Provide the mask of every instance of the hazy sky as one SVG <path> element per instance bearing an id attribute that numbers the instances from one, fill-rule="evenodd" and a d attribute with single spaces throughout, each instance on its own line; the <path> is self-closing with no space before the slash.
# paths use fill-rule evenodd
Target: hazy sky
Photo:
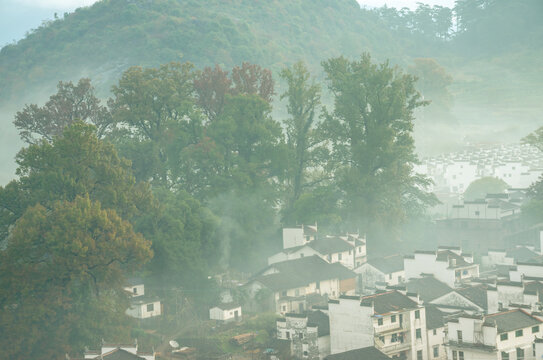
<path id="1" fill-rule="evenodd" d="M 43 20 L 48 20 L 53 18 L 55 12 L 61 16 L 65 12 L 70 12 L 81 6 L 87 6 L 92 4 L 98 0 L 0 0 L 0 47 L 15 40 L 19 40 L 24 37 L 26 32 L 39 26 Z M 417 2 L 423 2 L 432 5 L 439 5 L 452 7 L 454 4 L 454 0 L 357 0 L 362 6 L 377 7 L 385 5 L 398 8 L 405 7 L 415 8 Z"/>

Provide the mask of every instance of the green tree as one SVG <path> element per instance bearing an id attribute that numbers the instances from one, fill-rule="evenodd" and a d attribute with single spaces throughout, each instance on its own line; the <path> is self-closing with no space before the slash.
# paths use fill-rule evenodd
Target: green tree
<path id="1" fill-rule="evenodd" d="M 413 110 L 426 104 L 415 88 L 415 78 L 389 66 L 388 62 L 379 65 L 372 63 L 370 54 L 363 54 L 359 61 L 350 61 L 343 57 L 331 59 L 323 63 L 330 90 L 334 96 L 334 109 L 332 113 L 325 112 L 323 126 L 329 139 L 332 151 L 330 160 L 338 186 L 344 193 L 342 198 L 344 219 L 367 230 L 371 234 L 379 230 L 391 233 L 415 210 L 435 202 L 435 198 L 423 190 L 429 185 L 429 179 L 413 174 L 413 165 L 418 161 L 414 152 L 413 127 Z"/>
<path id="2" fill-rule="evenodd" d="M 35 143 L 42 139 L 51 142 L 55 136 L 60 136 L 66 127 L 78 121 L 89 122 L 97 127 L 99 137 L 103 136 L 110 123 L 110 114 L 106 107 L 100 105 L 100 101 L 95 95 L 90 79 L 84 78 L 78 81 L 77 86 L 70 82 L 65 83 L 61 81 L 57 86 L 58 92 L 51 96 L 47 102 L 43 107 L 39 107 L 35 104 L 27 105 L 20 111 L 16 113 L 14 124 L 17 129 L 19 129 L 21 138 L 28 143 Z"/>
<path id="3" fill-rule="evenodd" d="M 198 142 L 202 134 L 202 117 L 195 105 L 195 96 L 193 84 L 194 73 L 192 64 L 171 63 L 154 68 L 133 67 L 124 72 L 118 84 L 112 88 L 114 97 L 108 101 L 115 130 L 111 137 L 118 146 L 122 154 L 131 159 L 136 166 L 135 171 L 139 179 L 152 182 L 161 186 L 170 187 L 174 186 L 170 171 L 184 147 Z"/>
<path id="4" fill-rule="evenodd" d="M 435 59 L 427 58 L 416 58 L 408 69 L 409 72 L 417 77 L 417 87 L 426 100 L 430 100 L 431 104 L 427 109 L 434 109 L 440 112 L 449 112 L 452 101 L 452 96 L 449 91 L 448 87 L 452 84 L 452 77 L 447 72 Z"/>
<path id="5" fill-rule="evenodd" d="M 485 178 L 478 179 L 470 183 L 468 187 L 464 193 L 464 199 L 469 200 L 484 199 L 487 194 L 504 193 L 507 188 L 508 190 L 509 185 L 501 179 L 493 177 L 483 177 Z"/>
<path id="6" fill-rule="evenodd" d="M 88 196 L 76 197 L 72 202 L 66 201 L 55 202 L 49 209 L 39 205 L 29 208 L 15 224 L 5 250 L 0 251 L 0 323 L 2 354 L 8 359 L 61 358 L 67 353 L 80 353 L 85 345 L 98 344 L 102 337 L 114 339 L 128 335 L 127 328 L 130 319 L 124 314 L 129 302 L 123 288 L 125 273 L 138 268 L 151 258 L 150 243 L 134 232 L 131 225 L 119 217 L 114 210 L 102 209 L 99 202 L 90 200 Z"/>
<path id="7" fill-rule="evenodd" d="M 289 200 L 290 203 L 297 201 L 307 185 L 307 177 L 309 169 L 316 168 L 319 164 L 319 155 L 325 150 L 318 146 L 324 141 L 315 132 L 315 121 L 318 115 L 317 113 L 320 102 L 320 86 L 313 81 L 310 81 L 310 74 L 303 62 L 298 62 L 291 68 L 282 69 L 281 76 L 287 83 L 288 89 L 281 95 L 281 99 L 287 99 L 287 111 L 291 117 L 284 121 L 286 127 L 287 141 L 287 145 L 291 154 L 289 168 L 290 185 L 292 189 L 292 196 Z"/>
<path id="8" fill-rule="evenodd" d="M 100 202 L 104 208 L 116 210 L 124 219 L 131 220 L 141 213 L 149 210 L 152 206 L 152 195 L 146 183 L 136 183 L 131 171 L 130 162 L 120 157 L 112 145 L 97 139 L 95 126 L 77 122 L 64 129 L 63 136 L 53 138 L 52 142 L 41 142 L 22 149 L 17 155 L 16 160 L 19 166 L 17 170 L 18 180 L 11 181 L 4 188 L 0 187 L 0 238 L 6 238 L 10 226 L 30 207 L 38 203 L 48 208 L 57 200 L 73 201 L 78 196 L 89 194 L 91 200 Z"/>

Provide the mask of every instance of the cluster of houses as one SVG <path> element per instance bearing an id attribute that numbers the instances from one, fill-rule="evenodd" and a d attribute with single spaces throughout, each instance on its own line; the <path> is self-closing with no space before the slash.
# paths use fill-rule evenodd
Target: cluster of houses
<path id="1" fill-rule="evenodd" d="M 462 194 L 467 188 L 471 182 L 484 177 L 493 177 L 501 179 L 513 188 L 527 188 L 543 174 L 543 157 L 541 152 L 533 146 L 525 144 L 516 144 L 487 147 L 480 147 L 460 152 L 446 154 L 436 157 L 423 159 L 416 169 L 417 172 L 428 176 L 433 180 L 435 185 L 433 191 L 440 193 Z"/>
<path id="2" fill-rule="evenodd" d="M 302 227 L 284 230 L 283 251 L 268 258 L 269 265 L 250 279 L 244 286 L 256 302 L 280 315 L 276 323 L 277 339 L 289 344 L 292 357 L 302 359 L 345 359 L 472 360 L 523 360 L 543 358 L 543 259 L 540 248 L 532 246 L 518 246 L 504 250 L 490 250 L 475 260 L 473 255 L 462 251 L 461 247 L 441 246 L 431 251 L 419 251 L 406 255 L 393 255 L 382 258 L 367 257 L 365 238 L 355 234 L 318 238 L 316 228 Z"/>

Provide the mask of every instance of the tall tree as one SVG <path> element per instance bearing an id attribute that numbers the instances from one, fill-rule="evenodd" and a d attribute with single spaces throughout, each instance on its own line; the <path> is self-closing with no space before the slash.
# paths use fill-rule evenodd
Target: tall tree
<path id="1" fill-rule="evenodd" d="M 328 136 L 332 150 L 331 160 L 339 188 L 344 190 L 344 204 L 345 218 L 371 232 L 380 229 L 390 231 L 395 229 L 407 216 L 407 210 L 418 204 L 423 205 L 433 201 L 433 197 L 424 192 L 428 180 L 413 173 L 413 165 L 418 161 L 414 152 L 413 127 L 413 111 L 418 107 L 425 105 L 415 87 L 415 78 L 392 67 L 386 62 L 378 65 L 373 63 L 369 54 L 363 54 L 358 61 L 350 61 L 342 57 L 334 58 L 324 62 L 323 66 L 329 82 L 329 88 L 334 96 L 334 109 L 332 113 L 325 112 L 323 125 Z"/>
<path id="2" fill-rule="evenodd" d="M 292 163 L 289 167 L 291 180 L 292 192 L 292 197 L 290 203 L 297 201 L 302 193 L 307 181 L 307 173 L 310 168 L 315 168 L 319 165 L 317 156 L 320 149 L 317 147 L 323 142 L 315 133 L 315 121 L 318 115 L 317 113 L 320 102 L 320 86 L 310 79 L 310 74 L 305 66 L 302 62 L 298 62 L 291 68 L 282 69 L 281 76 L 287 83 L 288 89 L 281 95 L 281 99 L 287 99 L 287 111 L 291 117 L 285 120 L 287 138 L 287 144 L 292 155 Z"/>
<path id="3" fill-rule="evenodd" d="M 9 229 L 27 208 L 39 203 L 48 208 L 57 200 L 73 201 L 77 195 L 89 194 L 92 200 L 99 201 L 104 208 L 116 210 L 119 215 L 128 220 L 132 220 L 140 213 L 149 210 L 152 206 L 152 196 L 146 183 L 136 183 L 131 171 L 129 161 L 119 157 L 113 146 L 98 139 L 94 126 L 77 122 L 65 128 L 62 137 L 55 137 L 51 143 L 45 142 L 31 145 L 19 152 L 16 159 L 19 166 L 17 170 L 18 180 L 11 181 L 4 188 L 0 187 L 0 239 L 6 238 Z"/>
<path id="4" fill-rule="evenodd" d="M 171 161 L 175 161 L 182 149 L 189 144 L 197 143 L 201 137 L 202 127 L 202 118 L 195 106 L 195 97 L 193 83 L 194 75 L 193 66 L 189 63 L 171 63 L 155 68 L 144 69 L 140 67 L 133 67 L 124 72 L 118 84 L 112 88 L 114 97 L 108 101 L 112 114 L 113 122 L 116 127 L 112 138 L 119 147 L 122 154 L 132 160 L 135 164 L 143 167 L 134 169 L 142 180 L 151 181 L 156 184 L 168 187 L 173 186 L 170 174 Z"/>
<path id="5" fill-rule="evenodd" d="M 194 86 L 197 96 L 197 103 L 211 122 L 220 114 L 221 114 L 225 104 L 226 95 L 231 93 L 232 81 L 228 76 L 228 72 L 223 70 L 218 64 L 215 68 L 205 67 L 204 70 L 197 74 L 194 80 Z"/>
<path id="6" fill-rule="evenodd" d="M 102 209 L 99 202 L 92 202 L 88 196 L 82 197 L 77 196 L 73 202 L 61 201 L 55 203 L 48 209 L 40 205 L 29 208 L 14 226 L 6 249 L 0 252 L 0 321 L 2 355 L 11 359 L 50 358 L 61 358 L 67 353 L 80 353 L 85 345 L 97 344 L 102 336 L 116 338 L 127 334 L 128 318 L 125 313 L 129 300 L 123 289 L 124 273 L 139 267 L 151 258 L 150 243 L 134 232 L 131 225 L 119 217 L 114 210 Z"/>
<path id="7" fill-rule="evenodd" d="M 89 122 L 97 127 L 97 132 L 99 137 L 103 136 L 110 123 L 110 114 L 106 107 L 101 105 L 99 100 L 95 95 L 90 79 L 86 78 L 81 78 L 75 86 L 72 82 L 60 82 L 57 86 L 58 92 L 51 96 L 44 106 L 40 107 L 34 104 L 26 105 L 22 111 L 17 112 L 14 123 L 17 129 L 19 129 L 21 137 L 27 143 L 35 143 L 42 139 L 51 142 L 55 136 L 61 135 L 64 128 L 78 121 Z"/>
<path id="8" fill-rule="evenodd" d="M 246 95 L 256 94 L 268 103 L 271 103 L 274 92 L 274 84 L 271 71 L 263 68 L 255 64 L 251 64 L 247 62 L 243 62 L 241 67 L 237 66 L 232 69 L 232 75 L 233 87 L 232 94 L 237 95 L 243 94 Z"/>

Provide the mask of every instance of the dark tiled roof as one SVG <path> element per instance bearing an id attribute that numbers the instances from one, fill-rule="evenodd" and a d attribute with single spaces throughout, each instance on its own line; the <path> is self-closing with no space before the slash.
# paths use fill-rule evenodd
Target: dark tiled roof
<path id="1" fill-rule="evenodd" d="M 536 259 L 539 255 L 537 254 L 531 250 L 525 247 L 517 247 L 507 251 L 506 254 L 509 258 L 510 257 L 514 258 L 516 262 L 529 262 Z"/>
<path id="2" fill-rule="evenodd" d="M 443 261 L 450 262 L 451 259 L 455 260 L 456 264 L 450 266 L 454 268 L 471 265 L 470 263 L 466 262 L 464 258 L 461 256 L 449 250 L 441 250 L 440 252 L 439 250 L 436 259 L 438 261 Z"/>
<path id="3" fill-rule="evenodd" d="M 404 270 L 404 264 L 403 259 L 404 259 L 403 255 L 395 254 L 397 255 L 392 255 L 381 258 L 377 258 L 369 259 L 368 263 L 383 273 L 388 274 Z"/>
<path id="4" fill-rule="evenodd" d="M 129 277 L 126 282 L 126 286 L 144 285 L 144 281 L 141 278 L 137 277 Z"/>
<path id="5" fill-rule="evenodd" d="M 216 305 L 216 307 L 222 310 L 231 310 L 239 307 L 241 306 L 237 303 L 233 302 L 228 302 L 230 303 L 223 303 Z"/>
<path id="6" fill-rule="evenodd" d="M 320 311 L 313 311 L 308 313 L 308 324 L 313 324 L 317 326 L 318 326 L 318 337 L 329 335 L 330 335 L 330 324 L 328 315 Z"/>
<path id="7" fill-rule="evenodd" d="M 321 254 L 325 255 L 335 253 L 348 251 L 353 249 L 353 245 L 344 240 L 343 240 L 338 237 L 328 237 L 330 238 L 318 239 L 310 242 L 308 245 Z"/>
<path id="8" fill-rule="evenodd" d="M 373 302 L 374 306 L 374 310 L 376 314 L 386 314 L 392 312 L 399 311 L 407 309 L 413 309 L 418 307 L 417 303 L 405 295 L 397 291 L 392 291 L 363 297 L 361 301 L 361 305 L 369 306 Z"/>
<path id="9" fill-rule="evenodd" d="M 277 273 L 266 275 L 258 275 L 252 279 L 261 283 L 265 286 L 274 291 L 284 290 L 306 286 L 311 283 L 318 281 L 337 279 L 343 280 L 344 279 L 355 278 L 355 273 L 338 263 L 331 264 L 315 255 L 298 259 L 285 261 L 276 263 L 269 266 L 259 273 L 261 274 L 269 269 L 275 269 Z"/>
<path id="10" fill-rule="evenodd" d="M 389 360 L 391 359 L 379 350 L 372 346 L 370 347 L 362 348 L 348 351 L 331 355 L 329 355 L 324 359 L 329 360 Z"/>
<path id="11" fill-rule="evenodd" d="M 417 293 L 424 302 L 429 302 L 444 295 L 453 291 L 453 289 L 446 284 L 436 279 L 432 276 L 423 276 L 425 277 L 411 279 L 405 284 L 407 291 Z"/>
<path id="12" fill-rule="evenodd" d="M 464 287 L 466 288 L 457 289 L 456 291 L 463 296 L 478 306 L 484 309 L 488 309 L 487 296 L 487 287 L 484 285 L 476 285 L 478 286 Z"/>
<path id="13" fill-rule="evenodd" d="M 439 328 L 444 327 L 445 325 L 444 317 L 446 314 L 438 309 L 436 306 L 432 305 L 426 305 L 425 308 L 427 330 L 431 330 Z"/>
<path id="14" fill-rule="evenodd" d="M 523 311 L 523 310 L 517 309 L 508 311 L 485 316 L 485 325 L 490 326 L 496 324 L 498 329 L 498 333 L 508 332 L 514 330 L 521 329 L 541 324 L 543 322 Z"/>
<path id="15" fill-rule="evenodd" d="M 540 302 L 543 300 L 543 283 L 542 283 L 538 281 L 534 281 L 534 282 L 525 283 L 525 287 L 524 292 L 526 294 L 537 295 Z"/>

